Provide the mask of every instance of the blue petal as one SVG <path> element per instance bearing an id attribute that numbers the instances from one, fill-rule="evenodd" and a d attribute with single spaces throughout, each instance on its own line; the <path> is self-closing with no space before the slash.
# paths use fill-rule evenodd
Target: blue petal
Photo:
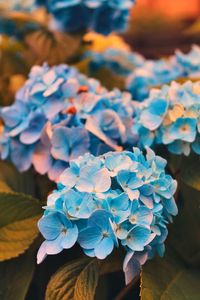
<path id="1" fill-rule="evenodd" d="M 118 196 L 114 198 L 109 201 L 111 206 L 112 207 L 117 209 L 118 210 L 124 210 L 124 211 L 128 209 L 129 207 L 129 199 L 126 193 L 123 193 Z"/>
<path id="2" fill-rule="evenodd" d="M 172 199 L 165 199 L 164 202 L 164 206 L 168 213 L 174 216 L 176 216 L 178 213 L 178 209 L 174 198 L 170 198 Z"/>
<path id="3" fill-rule="evenodd" d="M 108 237 L 107 238 L 103 238 L 98 245 L 94 248 L 95 256 L 100 259 L 105 259 L 112 251 L 114 247 L 114 243 L 112 239 Z"/>
<path id="4" fill-rule="evenodd" d="M 37 264 L 39 264 L 45 259 L 47 255 L 46 248 L 46 241 L 44 241 L 41 245 L 38 251 L 37 256 Z"/>
<path id="5" fill-rule="evenodd" d="M 88 221 L 88 225 L 91 226 L 97 226 L 103 230 L 109 230 L 110 227 L 109 218 L 113 217 L 112 216 L 109 212 L 102 210 L 96 210 L 91 216 Z"/>
<path id="6" fill-rule="evenodd" d="M 11 143 L 11 160 L 16 167 L 21 172 L 27 171 L 31 166 L 32 161 L 32 157 L 34 149 L 34 146 L 27 146 L 22 144 L 18 141 L 16 140 L 12 140 Z"/>
<path id="7" fill-rule="evenodd" d="M 50 255 L 54 255 L 60 253 L 63 249 L 63 247 L 61 245 L 62 236 L 58 236 L 57 239 L 50 241 L 45 241 L 46 253 Z"/>
<path id="8" fill-rule="evenodd" d="M 131 259 L 127 265 L 128 266 L 124 269 L 125 277 L 125 282 L 127 286 L 128 284 L 137 277 L 139 276 L 141 270 L 141 266 L 139 262 L 133 258 L 134 259 Z"/>
<path id="9" fill-rule="evenodd" d="M 55 160 L 52 165 L 51 169 L 49 169 L 48 174 L 50 180 L 54 181 L 58 181 L 59 179 L 59 177 L 65 169 L 66 169 L 67 165 L 65 162 L 58 160 L 57 161 Z"/>
<path id="10" fill-rule="evenodd" d="M 59 235 L 61 231 L 62 227 L 62 225 L 59 218 L 57 213 L 53 213 L 46 216 L 39 220 L 38 225 L 39 229 L 44 237 L 44 238 L 48 240 L 52 240 L 56 239 Z"/>
<path id="11" fill-rule="evenodd" d="M 71 248 L 76 243 L 78 236 L 78 229 L 76 225 L 75 224 L 72 228 L 68 228 L 67 231 L 67 233 L 65 235 L 62 239 L 61 244 L 62 248 L 67 249 Z"/>
<path id="12" fill-rule="evenodd" d="M 150 230 L 144 227 L 139 226 L 135 226 L 129 233 L 126 240 L 126 243 L 129 248 L 134 251 L 142 251 L 146 245 L 150 236 Z"/>
<path id="13" fill-rule="evenodd" d="M 37 115 L 30 121 L 29 126 L 29 127 L 21 133 L 20 137 L 20 141 L 25 144 L 32 144 L 38 141 L 40 138 L 42 131 L 43 128 L 46 122 L 46 120 L 44 116 L 42 115 Z"/>
<path id="14" fill-rule="evenodd" d="M 95 257 L 95 254 L 94 249 L 83 249 L 84 253 L 88 256 L 91 257 Z"/>
<path id="15" fill-rule="evenodd" d="M 69 153 L 70 149 L 69 142 L 71 130 L 70 128 L 59 127 L 54 130 L 52 138 L 52 148 L 51 153 L 55 159 L 59 159 L 68 162 L 69 160 Z"/>
<path id="16" fill-rule="evenodd" d="M 81 231 L 80 231 L 78 239 L 78 241 L 81 247 L 82 247 L 85 249 L 94 249 L 96 245 L 100 242 L 103 237 L 101 228 L 97 227 L 89 227 Z"/>
<path id="17" fill-rule="evenodd" d="M 77 166 L 72 166 L 74 167 L 67 168 L 61 175 L 59 181 L 64 185 L 69 187 L 69 188 L 73 187 L 76 183 L 78 179 L 79 175 L 79 167 Z"/>
<path id="18" fill-rule="evenodd" d="M 53 162 L 53 158 L 51 157 L 49 149 L 45 148 L 42 144 L 38 144 L 38 145 L 35 150 L 33 154 L 32 161 L 34 167 L 37 172 L 42 175 L 46 174 L 52 166 Z"/>

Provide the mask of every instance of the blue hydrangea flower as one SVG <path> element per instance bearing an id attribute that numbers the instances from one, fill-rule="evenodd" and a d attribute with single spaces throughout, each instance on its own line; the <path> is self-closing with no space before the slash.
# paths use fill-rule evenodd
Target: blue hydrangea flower
<path id="1" fill-rule="evenodd" d="M 198 129 L 198 133 L 196 137 L 195 142 L 192 144 L 192 148 L 195 153 L 199 155 L 200 153 L 200 138 L 199 131 Z M 188 143 L 184 143 L 187 145 L 186 146 L 190 144 Z M 182 144 L 180 148 L 182 149 L 183 145 L 182 147 Z M 190 148 L 188 149 L 190 150 Z M 190 151 L 188 152 L 190 153 Z"/>
<path id="2" fill-rule="evenodd" d="M 133 201 L 131 207 L 130 215 L 129 216 L 129 220 L 131 224 L 137 224 L 140 226 L 149 228 L 150 224 L 151 225 L 153 218 L 153 214 L 151 210 L 144 205 L 139 206 L 138 202 L 137 201 Z"/>
<path id="3" fill-rule="evenodd" d="M 68 128 L 64 127 L 59 127 L 54 130 L 52 137 L 52 145 L 51 152 L 52 156 L 56 159 L 62 160 L 67 162 L 82 155 L 87 152 L 88 152 L 89 146 L 89 135 L 86 129 L 77 127 Z"/>
<path id="4" fill-rule="evenodd" d="M 31 11 L 35 6 L 35 0 L 10 0 L 8 1 L 0 0 L 0 5 L 1 5 L 3 9 L 8 10 L 14 11 L 12 10 L 21 11 Z"/>
<path id="5" fill-rule="evenodd" d="M 0 123 L 0 158 L 3 160 L 7 159 L 9 155 L 10 147 L 10 139 L 8 134 L 7 133 L 4 125 Z"/>
<path id="6" fill-rule="evenodd" d="M 48 254 L 53 254 L 71 246 L 77 241 L 86 255 L 100 259 L 105 259 L 112 252 L 115 247 L 123 247 L 127 253 L 124 263 L 124 270 L 127 284 L 130 282 L 148 258 L 152 257 L 156 252 L 163 255 L 164 243 L 167 236 L 167 225 L 178 212 L 174 196 L 177 186 L 177 182 L 165 173 L 166 161 L 155 154 L 152 150 L 147 149 L 146 157 L 138 148 L 134 148 L 133 152 L 125 151 L 120 153 L 114 152 L 109 152 L 101 156 L 96 157 L 90 154 L 86 154 L 71 162 L 69 167 L 61 174 L 56 190 L 48 197 L 44 215 L 39 222 L 39 228 L 45 239 L 38 253 L 39 263 Z M 67 236 L 71 231 L 75 231 L 74 238 Z"/>
<path id="7" fill-rule="evenodd" d="M 182 140 L 183 142 L 187 142 L 191 143 L 195 141 L 196 135 L 197 120 L 196 120 L 193 118 L 187 118 L 181 117 L 183 118 L 178 118 L 170 127 L 164 130 L 163 135 L 163 143 L 165 144 L 169 144 L 175 141 L 176 140 Z"/>
<path id="8" fill-rule="evenodd" d="M 11 141 L 11 146 L 6 154 L 0 156 L 7 158 L 9 157 L 20 171 L 25 171 L 32 165 L 32 156 L 38 143 L 42 138 L 43 129 L 45 128 L 45 124 L 50 120 L 56 119 L 60 111 L 66 108 L 65 100 L 67 96 L 70 97 L 77 92 L 76 88 L 74 86 L 74 82 L 71 82 L 71 78 L 77 75 L 75 69 L 62 65 L 51 68 L 45 64 L 42 66 L 37 66 L 33 67 L 29 75 L 29 78 L 21 89 L 17 92 L 16 99 L 13 105 L 1 108 L 0 115 L 5 125 L 5 134 L 3 138 Z M 23 162 L 17 158 L 18 153 L 24 156 Z M 63 90 L 65 85 L 67 93 Z M 79 80 L 83 80 L 81 75 Z M 70 95 L 68 91 L 68 90 L 70 90 Z"/>
<path id="9" fill-rule="evenodd" d="M 148 243 L 150 236 L 151 232 L 148 228 L 140 226 L 134 226 L 128 233 L 127 237 L 123 240 L 122 239 L 122 244 L 123 246 L 127 246 L 130 250 L 135 251 L 143 251 L 145 247 L 149 242 Z"/>
<path id="10" fill-rule="evenodd" d="M 40 230 L 42 234 L 46 240 L 42 245 L 40 249 L 40 251 L 38 255 L 38 262 L 44 258 L 48 254 L 56 254 L 60 253 L 63 249 L 68 249 L 72 247 L 76 242 L 78 237 L 78 230 L 77 226 L 73 223 L 62 213 L 56 212 L 52 212 L 45 216 L 39 221 L 38 225 Z"/>
<path id="11" fill-rule="evenodd" d="M 61 111 L 66 107 L 64 99 L 67 98 L 72 97 L 76 94 L 79 87 L 78 80 L 74 79 L 79 76 L 77 72 L 74 68 L 69 67 L 65 65 L 61 65 L 55 66 L 50 68 L 46 63 L 42 66 L 36 66 L 32 67 L 29 75 L 29 79 L 25 82 L 24 86 L 17 92 L 16 97 L 17 102 L 21 101 L 25 103 L 29 109 L 34 110 L 34 111 L 38 109 L 45 115 L 46 119 L 51 120 Z"/>
<path id="12" fill-rule="evenodd" d="M 133 163 L 130 157 L 122 155 L 120 152 L 113 157 L 106 157 L 105 161 L 105 165 L 108 170 L 111 177 L 115 176 L 121 171 L 125 169 L 129 169 L 131 165 L 132 167 L 133 165 Z"/>
<path id="13" fill-rule="evenodd" d="M 88 29 L 92 29 L 92 30 L 100 33 L 107 34 L 113 31 L 122 31 L 126 29 L 127 22 L 129 14 L 129 11 L 134 4 L 135 0 L 117 0 L 97 0 L 93 1 L 83 0 L 76 0 L 78 1 L 68 0 L 63 1 L 61 0 L 36 0 L 36 3 L 40 5 L 44 5 L 50 13 L 52 13 L 54 17 L 58 27 L 64 30 L 69 32 L 73 32 L 82 31 Z"/>
<path id="14" fill-rule="evenodd" d="M 147 99 L 142 103 L 137 105 L 137 114 L 135 120 L 134 131 L 141 137 L 139 142 L 141 146 L 150 146 L 158 144 L 162 144 L 166 145 L 169 151 L 175 154 L 183 154 L 187 156 L 191 153 L 191 149 L 198 154 L 200 153 L 199 140 L 199 123 L 200 117 L 199 113 L 200 105 L 200 82 L 198 81 L 193 83 L 189 81 L 181 85 L 174 82 L 169 86 L 165 86 L 160 90 L 152 90 L 148 99 Z"/>
<path id="15" fill-rule="evenodd" d="M 132 201 L 138 198 L 139 194 L 138 190 L 143 184 L 143 180 L 140 178 L 135 174 L 134 175 L 131 169 L 131 171 L 127 170 L 123 170 L 118 173 L 118 181 L 123 190 L 127 193 L 129 197 Z"/>
<path id="16" fill-rule="evenodd" d="M 75 185 L 76 189 L 82 192 L 95 193 L 100 193 L 108 191 L 111 185 L 111 182 L 108 170 L 105 168 L 100 167 L 102 166 L 96 165 L 95 163 L 91 165 L 93 166 L 91 167 L 85 167 L 81 169 L 79 179 Z"/>
<path id="17" fill-rule="evenodd" d="M 23 144 L 18 140 L 16 139 L 12 139 L 10 142 L 10 146 L 9 151 L 10 159 L 19 171 L 19 172 L 23 172 L 28 170 L 31 167 L 32 163 L 32 157 L 34 149 L 35 148 L 31 145 L 27 145 Z"/>
<path id="18" fill-rule="evenodd" d="M 140 115 L 141 120 L 141 124 L 146 128 L 148 128 L 153 131 L 157 129 L 161 124 L 167 112 L 168 108 L 168 103 L 166 99 L 158 98 L 159 99 L 155 99 L 155 101 L 148 103 L 146 109 L 143 110 L 141 116 Z"/>
<path id="19" fill-rule="evenodd" d="M 64 202 L 63 206 L 65 209 L 68 215 L 73 218 L 73 217 L 79 219 L 86 219 L 91 215 L 93 206 L 92 200 L 93 201 L 92 195 L 88 193 L 83 193 L 76 191 L 72 190 L 68 190 L 70 191 L 67 191 L 64 197 Z"/>
<path id="20" fill-rule="evenodd" d="M 109 219 L 110 215 L 108 212 L 99 210 L 100 211 L 95 211 L 88 220 L 87 226 L 86 228 L 81 230 L 79 234 L 78 241 L 81 247 L 87 251 L 92 251 L 97 258 L 101 259 L 105 259 L 112 251 L 114 247 L 114 245 L 117 245 L 117 239 L 114 233 Z"/>
<path id="21" fill-rule="evenodd" d="M 184 75 L 181 67 L 177 64 L 175 59 L 172 58 L 168 61 L 163 59 L 159 60 L 151 61 L 153 60 L 147 60 L 141 67 L 137 68 L 128 76 L 126 84 L 127 89 L 132 95 L 135 100 L 141 101 L 148 97 L 149 95 L 150 88 L 162 85 L 170 82 Z"/>
<path id="22" fill-rule="evenodd" d="M 136 250 L 135 252 L 130 250 L 128 251 L 124 260 L 123 266 L 123 270 L 125 275 L 125 281 L 127 285 L 131 282 L 133 278 L 137 277 L 137 276 L 140 272 L 142 264 L 143 265 L 144 265 L 148 258 L 148 252 L 149 248 L 147 247 L 145 248 L 148 248 L 143 251 L 137 252 Z"/>
<path id="23" fill-rule="evenodd" d="M 174 80 L 187 77 L 192 78 L 199 78 L 200 74 L 200 48 L 198 45 L 194 45 L 189 53 L 184 54 L 179 50 L 167 60 L 162 59 L 156 60 L 148 60 L 144 61 L 141 65 L 133 69 L 127 78 L 126 83 L 126 88 L 132 95 L 135 100 L 143 101 L 145 99 L 149 97 L 150 90 L 154 87 L 160 86 L 164 84 L 168 84 Z"/>
<path id="24" fill-rule="evenodd" d="M 123 143 L 123 139 L 126 139 L 126 130 L 125 125 L 121 119 L 115 111 L 108 109 L 106 110 L 107 109 L 101 111 L 95 115 L 90 117 L 89 116 L 87 120 L 86 127 L 90 132 L 94 134 L 107 144 L 107 145 L 116 150 L 120 150 L 120 148 L 115 141 L 120 141 L 120 143 Z"/>
<path id="25" fill-rule="evenodd" d="M 145 59 L 140 54 L 126 50 L 114 48 L 114 46 L 111 48 L 107 48 L 104 52 L 98 53 L 99 52 L 88 51 L 83 55 L 89 58 L 90 58 L 90 65 L 89 63 L 90 72 L 92 75 L 96 72 L 103 67 L 108 69 L 112 71 L 114 75 L 119 75 L 123 77 L 124 77 L 130 74 L 136 68 L 142 67 L 145 62 Z"/>
<path id="26" fill-rule="evenodd" d="M 195 75 L 195 73 L 199 73 L 200 71 L 200 47 L 197 45 L 193 45 L 191 50 L 189 53 L 185 54 L 183 53 L 179 50 L 177 50 L 175 56 L 178 63 L 183 69 L 183 72 L 184 76 L 193 75 Z"/>
<path id="27" fill-rule="evenodd" d="M 113 216 L 113 220 L 118 223 L 120 223 L 126 220 L 130 214 L 130 205 L 128 195 L 127 195 L 124 193 L 120 194 L 119 196 L 119 194 L 115 195 L 115 194 L 110 197 L 108 195 L 107 202 L 108 206 L 106 208 L 111 212 Z"/>
<path id="28" fill-rule="evenodd" d="M 21 89 L 17 93 L 15 103 L 8 107 L 2 107 L 0 110 L 0 115 L 4 123 L 4 128 L 1 140 L 1 156 L 5 159 L 11 159 L 18 169 L 21 171 L 27 170 L 32 164 L 37 172 L 44 175 L 46 172 L 51 180 L 57 181 L 59 176 L 68 165 L 70 161 L 88 152 L 97 155 L 110 151 L 111 149 L 120 151 L 124 148 L 128 149 L 137 144 L 138 137 L 134 132 L 133 124 L 136 111 L 130 94 L 117 90 L 109 91 L 100 84 L 97 80 L 88 78 L 80 74 L 75 69 L 65 65 L 61 65 L 50 67 L 45 64 L 42 66 L 34 66 L 29 74 L 29 78 Z M 18 153 L 23 154 L 27 161 L 23 160 L 23 166 L 16 158 Z M 17 150 L 15 154 L 15 144 Z"/>

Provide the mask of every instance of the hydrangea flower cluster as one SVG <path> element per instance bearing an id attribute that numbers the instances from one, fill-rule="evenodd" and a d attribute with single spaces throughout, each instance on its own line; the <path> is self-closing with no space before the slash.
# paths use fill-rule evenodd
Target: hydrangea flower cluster
<path id="1" fill-rule="evenodd" d="M 172 82 L 170 86 L 165 86 L 160 90 L 154 89 L 152 90 L 148 99 L 138 105 L 138 111 L 135 129 L 140 137 L 140 142 L 142 146 L 151 146 L 154 144 L 165 144 L 171 153 L 189 155 L 192 147 L 192 149 L 195 153 L 200 154 L 200 108 L 200 81 L 193 83 L 189 81 L 182 85 L 175 82 Z"/>
<path id="2" fill-rule="evenodd" d="M 63 65 L 56 66 L 51 68 L 46 65 L 33 67 L 30 73 L 29 78 L 17 94 L 15 103 L 8 107 L 1 108 L 0 115 L 3 121 L 1 126 L 0 145 L 0 154 L 2 159 L 10 159 L 21 172 L 29 169 L 33 163 L 33 167 L 41 174 L 47 174 L 51 180 L 57 180 L 58 176 L 68 165 L 69 161 L 89 152 L 96 155 L 104 153 L 111 150 L 121 151 L 124 147 L 130 147 L 136 144 L 137 138 L 133 131 L 133 121 L 135 114 L 133 102 L 130 94 L 126 93 L 122 93 L 118 90 L 108 91 L 97 81 L 86 77 L 80 74 L 73 68 Z"/>
<path id="3" fill-rule="evenodd" d="M 189 53 L 185 54 L 178 50 L 176 52 L 176 59 L 178 64 L 182 67 L 183 71 L 183 76 L 200 76 L 200 47 L 197 45 L 193 45 L 191 50 Z"/>
<path id="4" fill-rule="evenodd" d="M 39 229 L 45 239 L 38 252 L 38 264 L 47 256 L 60 253 L 64 249 L 70 249 L 77 241 L 86 255 L 100 259 L 105 259 L 117 247 L 122 246 L 127 251 L 123 266 L 127 284 L 131 281 L 140 266 L 157 252 L 162 256 L 164 252 L 164 242 L 167 236 L 167 225 L 177 213 L 177 207 L 173 196 L 176 190 L 177 184 L 165 171 L 166 161 L 154 153 L 151 149 L 147 149 L 146 158 L 138 148 L 134 148 L 133 152 L 125 151 L 120 153 L 111 152 L 98 157 L 88 154 L 71 162 L 69 167 L 61 174 L 56 190 L 49 195 L 44 215 L 39 222 Z"/>
<path id="5" fill-rule="evenodd" d="M 92 75 L 94 73 L 102 67 L 107 68 L 113 72 L 113 73 L 124 77 L 128 75 L 136 68 L 142 67 L 144 65 L 145 61 L 144 57 L 139 54 L 135 52 L 132 52 L 128 50 L 120 49 L 113 47 L 108 47 L 104 52 L 100 53 L 92 51 L 87 52 L 85 55 L 91 59 L 90 66 L 90 70 Z"/>
<path id="6" fill-rule="evenodd" d="M 82 31 L 87 29 L 91 29 L 96 32 L 104 34 L 108 34 L 113 31 L 122 31 L 126 29 L 126 27 L 129 15 L 129 11 L 135 2 L 135 0 L 97 0 L 93 1 L 89 0 L 53 0 L 55 1 L 47 0 L 36 0 L 36 3 L 40 5 L 44 5 L 50 13 L 52 13 L 59 27 L 64 30 L 69 32 L 73 32 Z"/>
<path id="7" fill-rule="evenodd" d="M 33 9 L 34 8 L 35 0 L 11 0 L 7 1 L 3 0 L 0 0 L 0 8 L 4 9 L 5 10 L 10 10 L 25 11 L 29 11 Z"/>
<path id="8" fill-rule="evenodd" d="M 135 100 L 143 100 L 149 96 L 150 88 L 154 87 L 169 83 L 174 80 L 184 77 L 195 78 L 200 78 L 200 46 L 194 45 L 189 53 L 185 54 L 178 50 L 176 51 L 175 55 L 171 56 L 168 61 L 163 59 L 154 61 L 146 60 L 145 63 L 134 70 L 132 72 L 127 79 L 126 84 L 127 89 L 132 95 Z"/>
<path id="9" fill-rule="evenodd" d="M 163 59 L 159 60 L 148 60 L 140 67 L 135 69 L 130 75 L 127 79 L 126 85 L 128 90 L 132 95 L 134 99 L 141 101 L 148 97 L 149 93 L 151 87 L 159 86 L 170 82 L 182 76 L 182 69 L 176 62 L 173 58 L 168 61 Z"/>

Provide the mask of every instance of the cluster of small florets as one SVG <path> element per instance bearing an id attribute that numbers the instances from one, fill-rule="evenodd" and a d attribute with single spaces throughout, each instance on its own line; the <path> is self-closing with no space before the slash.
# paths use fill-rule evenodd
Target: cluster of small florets
<path id="1" fill-rule="evenodd" d="M 26 171 L 31 166 L 36 145 L 42 138 L 44 126 L 47 122 L 56 119 L 60 112 L 65 109 L 68 104 L 69 99 L 74 96 L 79 85 L 78 80 L 74 79 L 78 76 L 76 70 L 63 65 L 58 66 L 51 68 L 46 64 L 41 67 L 37 66 L 33 67 L 29 75 L 29 79 L 25 82 L 24 86 L 17 92 L 15 101 L 13 105 L 7 107 L 1 108 L 0 114 L 3 121 L 1 127 L 1 137 L 0 142 L 1 148 L 1 158 L 6 159 L 8 158 L 15 164 L 19 171 Z"/>
<path id="2" fill-rule="evenodd" d="M 182 70 L 176 63 L 173 59 L 168 61 L 163 59 L 155 61 L 148 60 L 140 67 L 135 69 L 130 75 L 127 79 L 127 89 L 132 95 L 135 100 L 143 100 L 149 96 L 149 92 L 151 87 L 162 86 L 160 85 L 166 84 L 176 79 L 182 75 Z"/>
<path id="3" fill-rule="evenodd" d="M 193 77 L 200 76 L 200 47 L 197 45 L 193 45 L 191 50 L 189 53 L 185 54 L 178 50 L 176 51 L 176 55 L 175 55 L 177 63 L 182 67 L 183 72 L 183 76 L 189 76 Z"/>
<path id="4" fill-rule="evenodd" d="M 167 225 L 177 213 L 177 207 L 173 196 L 176 190 L 177 182 L 165 173 L 166 161 L 147 148 L 146 158 L 138 148 L 134 148 L 132 152 L 127 151 L 119 153 L 113 152 L 97 157 L 88 154 L 70 163 L 70 167 L 61 174 L 57 188 L 53 193 L 49 195 L 44 215 L 39 222 L 39 228 L 45 239 L 38 252 L 38 260 L 39 264 L 48 254 L 58 254 L 64 249 L 70 249 L 77 241 L 86 255 L 100 259 L 104 259 L 112 252 L 115 247 L 123 246 L 127 253 L 124 262 L 124 270 L 127 284 L 138 270 L 138 265 L 142 264 L 157 251 L 161 256 L 164 251 L 164 242 L 167 236 Z"/>
<path id="5" fill-rule="evenodd" d="M 4 10 L 10 10 L 25 11 L 29 11 L 33 9 L 34 7 L 35 0 L 11 0 L 7 1 L 3 0 L 0 0 L 0 8 Z"/>
<path id="6" fill-rule="evenodd" d="M 90 58 L 90 73 L 95 76 L 95 72 L 102 68 L 107 68 L 112 71 L 116 75 L 125 78 L 126 89 L 132 94 L 133 99 L 141 101 L 148 97 L 151 88 L 161 86 L 179 78 L 196 78 L 200 77 L 200 46 L 194 45 L 189 53 L 185 54 L 178 50 L 176 51 L 175 55 L 171 56 L 168 60 L 164 59 L 154 60 L 147 60 L 142 56 L 135 52 L 131 52 L 130 49 L 120 49 L 112 47 L 107 48 L 102 54 L 94 51 L 90 51 L 86 53 L 86 56 Z"/>
<path id="7" fill-rule="evenodd" d="M 96 80 L 87 78 L 79 74 L 76 70 L 65 65 L 61 65 L 50 68 L 47 65 L 34 67 L 31 71 L 28 80 L 22 88 L 17 94 L 15 103 L 11 106 L 2 108 L 0 112 L 3 122 L 1 125 L 0 148 L 1 159 L 10 159 L 20 171 L 27 171 L 33 163 L 35 170 L 41 174 L 47 174 L 51 180 L 56 180 L 61 172 L 67 167 L 70 160 L 78 157 L 88 152 L 97 155 L 104 153 L 113 149 L 119 151 L 126 147 L 134 146 L 136 142 L 136 137 L 132 131 L 134 114 L 134 107 L 130 94 L 126 93 L 122 93 L 118 90 L 114 90 L 109 92 Z"/>
<path id="8" fill-rule="evenodd" d="M 126 76 L 130 74 L 135 68 L 138 68 L 144 65 L 145 61 L 144 57 L 139 54 L 135 52 L 132 52 L 129 50 L 120 49 L 112 47 L 108 47 L 105 51 L 100 53 L 92 51 L 86 53 L 86 56 L 90 58 L 91 60 L 90 64 L 90 68 L 91 74 L 95 73 L 97 71 L 103 67 L 103 68 L 107 68 L 111 71 L 116 75 L 121 76 Z"/>
<path id="9" fill-rule="evenodd" d="M 169 60 L 154 60 L 156 61 L 147 60 L 144 64 L 132 71 L 132 72 L 127 79 L 126 84 L 127 89 L 132 95 L 135 100 L 143 100 L 149 96 L 150 89 L 153 87 L 161 86 L 161 85 L 170 83 L 170 82 L 179 78 L 183 78 L 187 77 L 191 78 L 196 77 L 200 77 L 200 46 L 193 46 L 190 52 L 184 55 L 181 51 L 176 51 L 176 55 L 171 56 Z"/>
<path id="10" fill-rule="evenodd" d="M 200 154 L 200 128 L 199 124 L 200 116 L 200 81 L 193 83 L 190 80 L 182 85 L 174 82 L 169 86 L 165 86 L 160 90 L 152 90 L 148 99 L 138 105 L 139 110 L 138 111 L 135 129 L 139 135 L 142 146 L 151 146 L 154 144 L 165 144 L 171 153 L 189 155 L 192 149 L 195 153 Z"/>
<path id="11" fill-rule="evenodd" d="M 93 1 L 87 0 L 76 0 L 78 1 L 70 0 L 53 0 L 55 1 L 47 0 L 35 0 L 40 5 L 44 5 L 50 13 L 52 13 L 59 27 L 64 30 L 70 32 L 82 31 L 87 29 L 91 29 L 96 32 L 104 34 L 107 34 L 113 31 L 122 31 L 126 29 L 128 19 L 129 15 L 129 11 L 134 4 L 136 0 L 97 0 Z"/>

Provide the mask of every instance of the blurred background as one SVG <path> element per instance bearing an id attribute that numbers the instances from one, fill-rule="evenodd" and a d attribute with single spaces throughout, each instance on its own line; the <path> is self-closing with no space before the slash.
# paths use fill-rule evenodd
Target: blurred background
<path id="1" fill-rule="evenodd" d="M 51 65 L 53 65 L 65 62 L 69 64 L 74 65 L 83 73 L 101 79 L 106 78 L 107 86 L 111 88 L 113 83 L 123 90 L 124 84 L 124 80 L 103 74 L 90 74 L 88 70 L 89 61 L 87 58 L 82 62 L 82 56 L 85 51 L 98 48 L 103 52 L 106 48 L 114 46 L 127 47 L 124 43 L 113 35 L 108 38 L 98 36 L 83 42 L 81 35 L 72 36 L 58 32 L 48 27 L 52 20 L 50 15 L 43 8 L 32 10 L 33 6 L 34 0 L 0 0 L 0 104 L 5 105 L 12 103 L 15 94 L 25 80 L 29 72 L 32 65 L 47 62 Z M 200 0 L 137 0 L 135 5 L 132 11 L 128 29 L 122 36 L 134 51 L 138 52 L 143 55 L 148 59 L 166 58 L 170 55 L 174 54 L 177 48 L 186 53 L 189 52 L 193 44 L 200 44 Z M 123 60 L 119 54 L 118 61 Z M 76 65 L 77 61 L 82 63 Z"/>
<path id="2" fill-rule="evenodd" d="M 133 10 L 129 29 L 125 36 L 126 41 L 131 45 L 133 49 L 140 52 L 148 58 L 155 58 L 168 55 L 174 53 L 175 49 L 179 48 L 184 51 L 188 51 L 192 43 L 200 44 L 200 0 L 138 0 Z"/>

